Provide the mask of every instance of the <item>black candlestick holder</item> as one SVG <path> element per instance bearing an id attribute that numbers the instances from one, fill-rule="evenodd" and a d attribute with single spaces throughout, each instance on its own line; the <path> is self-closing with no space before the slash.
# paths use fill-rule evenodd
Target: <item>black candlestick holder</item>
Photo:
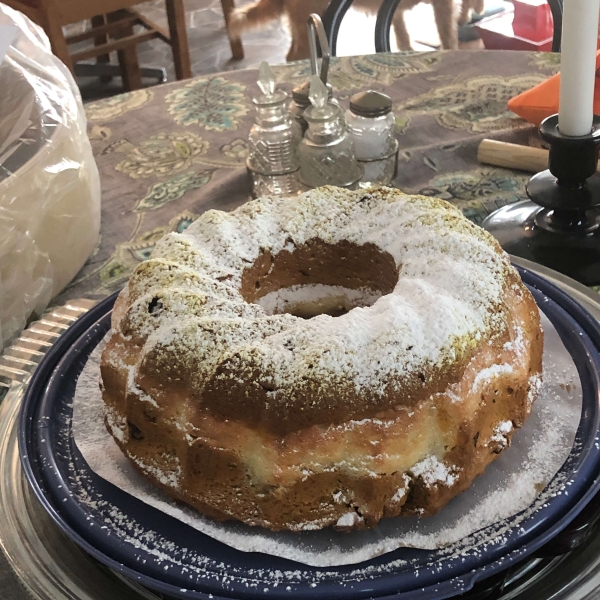
<path id="1" fill-rule="evenodd" d="M 539 263 L 569 276 L 586 285 L 600 285 L 600 175 L 597 171 L 600 136 L 600 117 L 594 117 L 592 132 L 584 136 L 565 136 L 558 131 L 558 116 L 554 115 L 544 120 L 540 126 L 541 137 L 550 144 L 549 169 L 533 176 L 527 186 L 527 193 L 531 201 L 524 200 L 497 210 L 485 219 L 482 226 L 493 234 L 508 253 Z"/>

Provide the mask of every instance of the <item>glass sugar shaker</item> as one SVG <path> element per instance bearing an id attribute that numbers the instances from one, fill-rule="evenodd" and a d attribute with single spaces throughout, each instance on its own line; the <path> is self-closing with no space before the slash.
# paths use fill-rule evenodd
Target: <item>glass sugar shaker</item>
<path id="1" fill-rule="evenodd" d="M 312 76 L 309 96 L 312 105 L 305 110 L 304 117 L 308 124 L 308 129 L 298 148 L 298 156 L 300 163 L 299 178 L 306 187 L 312 188 L 327 185 L 332 185 L 354 189 L 363 175 L 363 169 L 356 160 L 354 144 L 345 126 L 341 109 L 328 101 L 328 91 L 318 76 Z"/>
<path id="2" fill-rule="evenodd" d="M 357 159 L 364 168 L 364 175 L 359 183 L 359 187 L 368 187 L 372 185 L 387 185 L 394 179 L 397 169 L 398 142 L 395 137 L 395 117 L 391 111 L 392 105 L 390 97 L 380 92 L 370 90 L 353 95 L 350 100 L 350 108 L 346 112 L 346 124 L 354 142 Z"/>
<path id="3" fill-rule="evenodd" d="M 275 76 L 267 63 L 263 62 L 260 67 L 258 85 L 262 93 L 253 99 L 256 111 L 255 123 L 252 127 L 249 136 L 249 155 L 247 161 L 247 167 L 252 179 L 254 197 L 265 195 L 297 195 L 301 190 L 296 176 L 299 166 L 295 152 L 302 137 L 301 128 L 292 118 L 287 109 L 286 103 L 287 93 L 275 90 Z"/>

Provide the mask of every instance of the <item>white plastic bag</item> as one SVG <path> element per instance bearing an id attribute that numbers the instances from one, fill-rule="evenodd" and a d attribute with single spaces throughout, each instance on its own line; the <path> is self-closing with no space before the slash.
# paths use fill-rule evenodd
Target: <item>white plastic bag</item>
<path id="1" fill-rule="evenodd" d="M 86 120 L 79 92 L 69 70 L 51 52 L 49 42 L 43 31 L 22 14 L 0 3 L 0 25 L 13 24 L 19 30 L 0 67 L 0 350 L 23 328 L 30 317 L 39 315 L 55 295 L 59 293 L 81 268 L 98 243 L 100 223 L 100 186 L 98 173 L 86 131 Z"/>

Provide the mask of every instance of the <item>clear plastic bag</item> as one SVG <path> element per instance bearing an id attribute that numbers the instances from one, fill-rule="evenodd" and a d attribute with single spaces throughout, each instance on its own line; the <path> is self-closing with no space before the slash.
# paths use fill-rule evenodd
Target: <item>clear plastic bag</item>
<path id="1" fill-rule="evenodd" d="M 80 94 L 68 69 L 51 52 L 49 41 L 42 30 L 23 15 L 0 3 L 0 24 L 16 26 L 19 30 L 0 67 L 0 350 L 19 333 L 30 317 L 40 315 L 53 296 L 60 292 L 81 268 L 98 243 L 100 224 L 100 185 L 98 172 L 86 131 L 86 121 Z"/>

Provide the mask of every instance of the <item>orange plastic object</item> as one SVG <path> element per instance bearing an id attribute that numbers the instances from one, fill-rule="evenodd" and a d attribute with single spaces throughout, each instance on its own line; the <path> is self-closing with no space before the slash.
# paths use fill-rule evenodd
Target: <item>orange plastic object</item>
<path id="1" fill-rule="evenodd" d="M 560 78 L 560 74 L 557 74 L 544 82 L 525 92 L 524 92 L 513 98 L 508 103 L 508 108 L 513 112 L 529 122 L 538 125 L 547 117 L 558 112 L 559 102 Z M 596 82 L 594 96 L 594 114 L 600 114 L 600 87 L 598 73 L 598 68 L 600 68 L 600 51 L 598 51 L 596 61 Z"/>

